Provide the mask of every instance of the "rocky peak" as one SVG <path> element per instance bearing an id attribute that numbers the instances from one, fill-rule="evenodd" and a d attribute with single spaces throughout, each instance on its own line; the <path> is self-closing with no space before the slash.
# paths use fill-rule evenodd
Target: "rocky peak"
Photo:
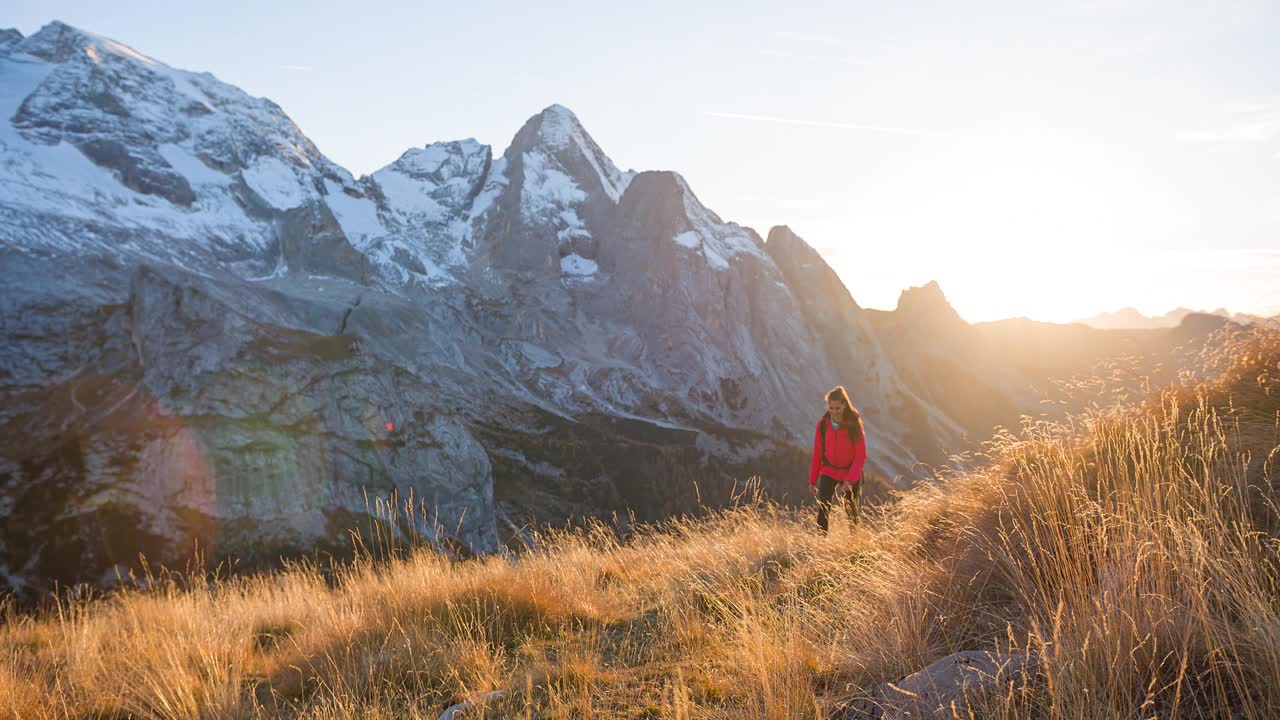
<path id="1" fill-rule="evenodd" d="M 576 115 L 570 109 L 558 104 L 552 104 L 539 113 L 536 117 L 538 121 L 538 139 L 549 148 L 558 149 L 565 148 L 576 139 L 575 135 L 581 135 L 589 139 Z"/>
<path id="2" fill-rule="evenodd" d="M 464 140 L 431 143 L 422 148 L 412 148 L 406 151 L 385 169 L 392 169 L 416 180 L 431 180 L 438 183 L 458 174 L 470 174 L 485 164 L 491 148 L 469 137 Z"/>
<path id="3" fill-rule="evenodd" d="M 504 155 L 511 162 L 527 156 L 534 156 L 534 165 L 541 167 L 550 164 L 556 166 L 590 193 L 596 185 L 613 202 L 617 203 L 634 173 L 620 171 L 591 137 L 573 112 L 561 105 L 553 104 L 528 120 L 517 133 Z"/>
<path id="4" fill-rule="evenodd" d="M 66 62 L 82 52 L 90 42 L 89 35 L 65 23 L 56 20 L 47 24 L 31 36 L 24 39 L 18 49 L 30 55 L 52 62 Z"/>
<path id="5" fill-rule="evenodd" d="M 953 321 L 964 322 L 946 298 L 939 284 L 935 281 L 931 281 L 921 286 L 909 288 L 901 292 L 895 312 L 908 318 L 925 321 Z"/>
<path id="6" fill-rule="evenodd" d="M 122 44 L 101 36 L 86 32 L 60 21 L 54 20 L 47 24 L 30 37 L 21 40 L 16 49 L 27 54 L 55 63 L 65 63 L 85 54 L 95 60 L 104 53 L 123 57 L 153 65 L 159 63 Z"/>
<path id="7" fill-rule="evenodd" d="M 764 247 L 791 289 L 805 306 L 812 307 L 816 313 L 827 313 L 816 309 L 836 302 L 849 307 L 849 318 L 853 318 L 861 309 L 836 271 L 818 251 L 786 225 L 775 225 L 769 232 L 769 238 L 764 243 Z M 855 322 L 846 318 L 843 322 Z"/>
<path id="8" fill-rule="evenodd" d="M 1127 320 L 1146 319 L 1136 308 L 1130 306 L 1120 309 L 1113 314 L 1119 318 Z"/>
<path id="9" fill-rule="evenodd" d="M 681 192 L 685 215 L 689 218 L 694 230 L 700 230 L 708 226 L 725 225 L 724 221 L 713 211 L 701 203 L 684 177 L 677 173 L 671 172 Z M 728 223 L 736 227 L 740 227 L 733 223 Z"/>
<path id="10" fill-rule="evenodd" d="M 464 140 L 433 143 L 421 148 L 413 148 L 402 154 L 400 158 L 373 174 L 372 178 L 378 185 L 390 209 L 416 216 L 421 219 L 443 222 L 466 209 L 469 202 L 479 193 L 492 159 L 490 147 L 469 138 Z"/>
<path id="11" fill-rule="evenodd" d="M 13 28 L 0 29 L 0 52 L 7 52 L 23 40 L 23 35 L 17 30 Z"/>
<path id="12" fill-rule="evenodd" d="M 849 296 L 850 306 L 855 310 L 860 309 L 841 279 L 819 252 L 787 226 L 775 226 L 770 231 L 764 247 L 783 275 L 790 287 L 806 301 L 826 301 L 834 297 Z"/>
<path id="13" fill-rule="evenodd" d="M 637 174 L 631 181 L 619 204 L 619 216 L 625 224 L 635 227 L 643 226 L 642 235 L 655 237 L 681 248 L 690 255 L 697 256 L 714 271 L 728 270 L 740 257 L 750 256 L 768 265 L 772 264 L 764 250 L 764 244 L 755 231 L 732 222 L 726 222 L 700 202 L 684 179 L 678 173 L 667 171 L 648 171 Z"/>
<path id="14" fill-rule="evenodd" d="M 90 187 L 93 174 L 77 171 L 56 183 L 62 195 L 85 189 L 75 197 L 93 205 L 105 191 L 131 202 L 142 195 L 144 204 L 158 198 L 185 209 L 196 209 L 203 196 L 211 216 L 230 217 L 213 206 L 223 204 L 231 184 L 243 183 L 234 203 L 257 197 L 252 213 L 268 206 L 286 210 L 316 196 L 322 176 L 349 187 L 349 175 L 323 157 L 278 106 L 267 100 L 252 97 L 206 73 L 192 73 L 169 67 L 113 40 L 55 21 L 18 43 L 13 50 L 47 62 L 45 69 L 13 75 L 11 91 L 22 99 L 15 111 L 6 114 L 22 138 L 36 147 L 66 143 L 78 149 L 91 163 L 112 173 L 121 188 Z"/>
<path id="15" fill-rule="evenodd" d="M 645 171 L 636 174 L 628 185 L 619 202 L 619 216 L 623 222 L 641 224 L 655 229 L 658 234 L 672 234 L 687 229 L 684 184 L 676 173 L 669 171 Z"/>
<path id="16" fill-rule="evenodd" d="M 554 153 L 574 147 L 594 146 L 598 152 L 599 149 L 578 118 L 570 109 L 558 104 L 552 104 L 528 119 L 514 137 L 508 152 L 526 152 L 539 149 Z"/>
<path id="17" fill-rule="evenodd" d="M 1194 336 L 1199 335 L 1203 336 L 1224 327 L 1232 324 L 1231 320 L 1218 314 L 1199 312 L 1188 312 L 1180 321 L 1176 328 L 1179 333 Z"/>
<path id="18" fill-rule="evenodd" d="M 475 200 L 484 209 L 491 186 L 496 196 L 492 217 L 485 221 L 484 235 L 476 246 L 496 266 L 532 274 L 546 280 L 576 282 L 596 276 L 598 246 L 633 173 L 621 173 L 586 132 L 574 114 L 562 106 L 552 105 L 525 122 L 502 157 L 492 163 L 493 169 Z"/>
<path id="19" fill-rule="evenodd" d="M 765 245 L 766 249 L 779 265 L 785 264 L 793 264 L 804 267 L 817 262 L 825 262 L 816 250 L 786 225 L 781 225 L 770 228 Z"/>

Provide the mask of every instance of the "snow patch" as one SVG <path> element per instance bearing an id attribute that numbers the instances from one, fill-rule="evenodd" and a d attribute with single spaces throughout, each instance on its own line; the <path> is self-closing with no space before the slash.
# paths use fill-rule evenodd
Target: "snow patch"
<path id="1" fill-rule="evenodd" d="M 130 58 L 145 65 L 153 67 L 162 65 L 159 62 L 138 52 L 127 46 L 105 37 L 91 33 L 83 33 L 92 38 L 104 49 L 115 54 Z"/>
<path id="2" fill-rule="evenodd" d="M 184 176 L 192 186 L 205 185 L 227 186 L 231 184 L 231 180 L 228 176 L 209 167 L 192 154 L 188 149 L 176 144 L 163 144 L 158 147 L 158 152 L 173 169 Z"/>
<path id="3" fill-rule="evenodd" d="M 483 187 L 481 191 L 474 200 L 469 214 L 471 218 L 477 218 L 487 212 L 494 202 L 506 189 L 510 183 L 510 179 L 506 176 L 507 160 L 504 156 L 493 161 Z"/>
<path id="4" fill-rule="evenodd" d="M 275 279 L 282 277 L 286 274 L 287 268 L 282 255 L 277 261 L 276 266 L 271 273 L 258 277 L 246 278 L 252 282 L 257 282 Z"/>
<path id="5" fill-rule="evenodd" d="M 571 209 L 567 209 L 560 212 L 560 218 L 565 226 L 557 232 L 557 237 L 562 242 L 568 242 L 575 238 L 588 238 L 592 236 L 581 219 L 575 211 Z"/>
<path id="6" fill-rule="evenodd" d="M 389 278 L 403 285 L 416 280 L 428 287 L 437 288 L 459 283 L 456 277 L 425 253 L 417 249 L 414 245 L 398 239 L 379 240 L 365 251 L 371 259 Z M 411 269 L 396 260 L 403 256 L 413 258 L 421 265 L 422 270 Z"/>
<path id="7" fill-rule="evenodd" d="M 552 149 L 561 149 L 568 146 L 579 123 L 575 115 L 567 108 L 558 104 L 554 104 L 543 110 L 539 132 L 539 136 L 543 143 Z"/>
<path id="8" fill-rule="evenodd" d="M 472 139 L 461 141 L 434 143 L 423 148 L 414 148 L 407 151 L 393 163 L 373 174 L 372 178 L 382 189 L 388 212 L 406 215 L 415 223 L 448 223 L 453 215 L 465 215 L 467 202 L 476 182 L 490 158 L 489 147 Z"/>
<path id="9" fill-rule="evenodd" d="M 739 256 L 752 255 L 768 265 L 773 266 L 771 260 L 749 230 L 735 223 L 725 223 L 713 212 L 700 203 L 684 179 L 677 174 L 676 178 L 683 192 L 683 201 L 686 213 L 692 228 L 676 236 L 676 242 L 691 248 L 692 234 L 701 239 L 702 251 L 710 266 L 717 270 L 727 269 L 732 259 Z"/>
<path id="10" fill-rule="evenodd" d="M 198 205 L 195 212 L 176 211 L 167 200 L 133 191 L 122 184 L 111 171 L 95 164 L 73 145 L 63 141 L 51 145 L 30 142 L 8 121 L 27 97 L 47 80 L 56 66 L 24 55 L 0 58 L 0 205 L 28 210 L 34 213 L 79 220 L 98 226 L 156 229 L 177 237 L 189 237 L 211 226 L 224 230 L 223 225 L 243 220 L 243 213 L 219 206 L 215 198 L 204 204 L 213 212 L 199 212 L 204 208 Z M 7 237 L 0 241 L 10 245 L 31 242 L 72 250 L 83 250 L 86 244 L 100 242 L 92 231 L 67 235 L 47 227 L 9 227 Z M 116 241 L 107 246 L 112 252 L 130 248 Z M 220 232 L 222 236 L 244 237 L 249 234 L 241 230 L 235 233 Z"/>
<path id="11" fill-rule="evenodd" d="M 54 248 L 70 252 L 107 252 L 181 264 L 194 271 L 200 261 L 231 266 L 207 251 L 237 246 L 263 250 L 275 240 L 274 227 L 247 216 L 232 191 L 237 175 L 213 169 L 198 158 L 207 157 L 234 164 L 237 149 L 260 143 L 276 149 L 285 162 L 273 159 L 243 171 L 246 184 L 273 206 L 288 207 L 316 194 L 304 172 L 313 159 L 336 171 L 272 102 L 256 99 L 207 75 L 178 71 L 115 42 L 83 32 L 66 39 L 54 23 L 22 51 L 0 56 L 0 207 L 8 217 L 33 218 L 7 222 L 0 244 L 21 248 Z M 190 207 L 176 207 L 164 197 L 135 191 L 121 183 L 116 173 L 89 160 L 76 146 L 91 135 L 76 131 L 69 118 L 94 129 L 91 136 L 121 143 L 147 170 L 183 177 L 196 194 Z M 129 124 L 123 126 L 115 114 L 102 112 L 82 94 L 93 91 L 87 84 L 97 71 L 123 108 Z M 36 115 L 48 114 L 53 123 L 46 127 L 16 129 L 10 121 L 25 101 Z M 25 51 L 74 42 L 85 54 L 72 53 L 62 62 L 49 62 Z M 208 112 L 186 112 L 197 102 Z M 94 67 L 92 55 L 109 62 Z"/>
<path id="12" fill-rule="evenodd" d="M 386 231 L 379 218 L 375 204 L 367 198 L 354 198 L 345 193 L 343 187 L 327 177 L 324 182 L 327 193 L 324 199 L 337 220 L 347 238 L 357 250 L 363 251 L 372 240 L 385 235 Z"/>
<path id="13" fill-rule="evenodd" d="M 248 186 L 265 202 L 278 210 L 287 210 L 297 207 L 307 200 L 309 195 L 302 187 L 300 180 L 291 167 L 274 156 L 262 156 L 257 159 L 253 165 L 243 170 L 241 174 Z"/>
<path id="14" fill-rule="evenodd" d="M 575 254 L 570 254 L 560 258 L 560 265 L 562 273 L 571 276 L 587 276 L 595 274 L 598 270 L 598 264 L 593 260 L 587 259 Z"/>
<path id="15" fill-rule="evenodd" d="M 576 209 L 588 195 L 547 155 L 539 151 L 524 153 L 524 183 L 521 196 L 521 212 L 527 223 L 553 227 L 562 246 L 576 238 L 592 237 Z M 570 274 L 584 274 L 577 271 Z"/>
<path id="16" fill-rule="evenodd" d="M 442 143 L 438 143 L 421 148 L 414 148 L 406 152 L 396 164 L 405 171 L 424 175 L 437 172 L 442 164 L 451 156 L 448 147 Z"/>
<path id="17" fill-rule="evenodd" d="M 212 112 L 216 112 L 209 104 L 210 97 L 196 85 L 192 79 L 196 74 L 167 67 L 162 65 L 158 70 L 163 69 L 173 81 L 177 90 L 181 93 Z"/>
<path id="18" fill-rule="evenodd" d="M 373 177 L 381 189 L 389 207 L 414 215 L 416 220 L 428 222 L 439 222 L 445 220 L 447 210 L 428 194 L 438 186 L 428 181 L 416 179 L 394 169 L 385 169 L 377 172 Z"/>
<path id="19" fill-rule="evenodd" d="M 618 200 L 620 200 L 622 194 L 624 194 L 630 183 L 637 174 L 637 172 L 633 170 L 627 170 L 626 172 L 620 173 L 618 182 L 616 187 Z"/>
<path id="20" fill-rule="evenodd" d="M 695 231 L 685 231 L 676 234 L 673 238 L 674 242 L 687 248 L 696 249 L 702 242 L 700 234 Z"/>
<path id="21" fill-rule="evenodd" d="M 527 152 L 523 154 L 524 168 L 524 182 L 521 206 L 527 218 L 533 221 L 552 219 L 548 215 L 554 216 L 562 208 L 579 204 L 587 198 L 586 193 L 580 189 L 570 176 L 556 167 L 551 167 L 547 156 L 540 152 Z"/>
<path id="22" fill-rule="evenodd" d="M 729 268 L 730 264 L 723 255 L 718 252 L 709 244 L 704 244 L 703 249 L 704 256 L 711 267 L 716 270 L 725 270 Z"/>

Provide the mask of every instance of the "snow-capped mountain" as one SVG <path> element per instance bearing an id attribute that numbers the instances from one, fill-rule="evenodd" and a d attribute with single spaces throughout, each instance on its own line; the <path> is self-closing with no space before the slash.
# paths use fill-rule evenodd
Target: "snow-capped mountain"
<path id="1" fill-rule="evenodd" d="M 196 543 L 245 558 L 346 540 L 341 530 L 366 511 L 366 495 L 412 494 L 432 509 L 424 534 L 474 550 L 491 549 L 529 514 L 545 520 L 615 512 L 649 520 L 725 497 L 736 480 L 760 474 L 775 497 L 802 496 L 808 443 L 827 388 L 845 383 L 866 415 L 873 470 L 891 478 L 909 474 L 923 442 L 931 452 L 956 438 L 957 426 L 904 387 L 849 292 L 815 251 L 786 228 L 774 228 L 768 241 L 706 208 L 678 173 L 619 170 L 568 109 L 554 104 L 528 120 L 502 155 L 471 139 L 415 147 L 379 171 L 359 179 L 324 156 L 277 106 L 203 74 L 171 68 L 118 43 L 56 22 L 25 38 L 13 31 L 0 32 L 0 248 L 4 351 L 0 355 L 0 515 L 0 570 L 14 586 L 37 587 L 41 579 L 99 580 L 143 553 L 176 558 Z"/>

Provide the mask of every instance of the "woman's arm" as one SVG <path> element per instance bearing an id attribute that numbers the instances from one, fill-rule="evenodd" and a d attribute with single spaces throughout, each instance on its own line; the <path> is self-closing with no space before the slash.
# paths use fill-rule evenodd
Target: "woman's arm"
<path id="1" fill-rule="evenodd" d="M 817 482 L 822 463 L 821 434 L 823 430 L 821 421 L 819 421 L 815 431 L 810 472 L 809 477 L 809 484 L 814 487 Z"/>

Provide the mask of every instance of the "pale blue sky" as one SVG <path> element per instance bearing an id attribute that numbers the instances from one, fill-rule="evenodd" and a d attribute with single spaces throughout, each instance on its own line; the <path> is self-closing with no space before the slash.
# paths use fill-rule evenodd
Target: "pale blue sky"
<path id="1" fill-rule="evenodd" d="M 502 151 L 525 119 L 552 102 L 569 106 L 619 167 L 679 170 L 709 207 L 764 234 L 773 224 L 788 224 L 823 252 L 863 306 L 892 307 L 901 288 L 937 279 L 962 315 L 973 321 L 1018 315 L 1061 321 L 1130 305 L 1154 314 L 1179 306 L 1280 313 L 1280 30 L 1280 4 L 1265 2 L 1162 2 L 668 3 L 575 3 L 241 2 L 201 3 L 17 0 L 0 12 L 0 24 L 30 34 L 52 18 L 113 38 L 173 66 L 205 71 L 279 103 L 326 154 L 358 175 L 377 169 L 411 146 L 471 136 Z"/>

